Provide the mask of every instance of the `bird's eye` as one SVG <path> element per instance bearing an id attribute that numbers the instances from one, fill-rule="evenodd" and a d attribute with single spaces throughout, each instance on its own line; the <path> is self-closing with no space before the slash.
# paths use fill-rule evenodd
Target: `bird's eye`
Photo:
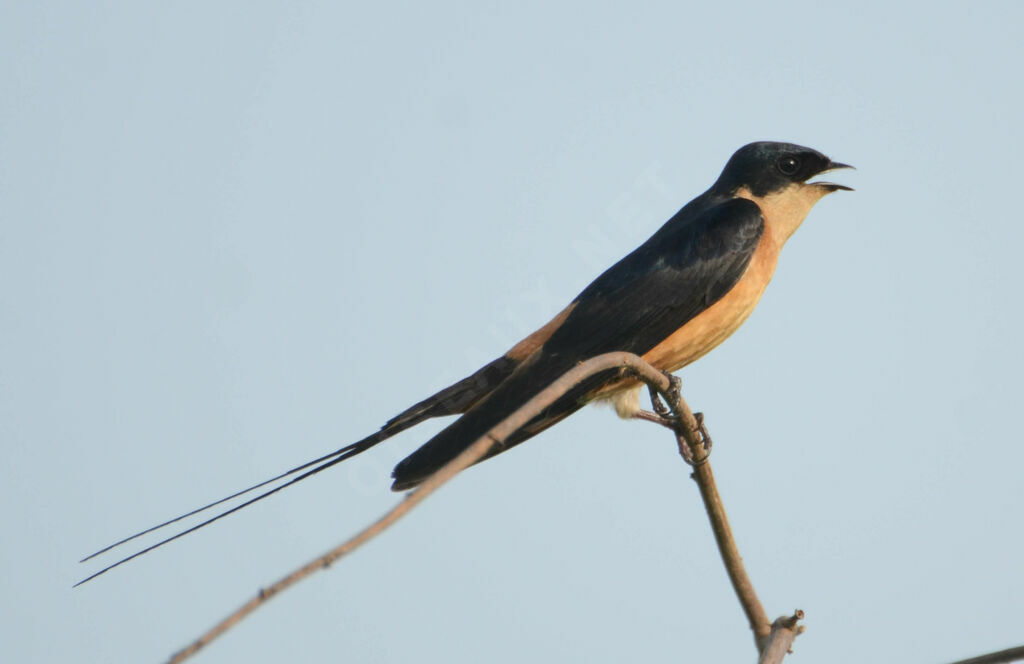
<path id="1" fill-rule="evenodd" d="M 790 176 L 796 174 L 800 167 L 800 161 L 797 157 L 791 156 L 786 156 L 780 158 L 777 162 L 777 168 L 783 175 Z"/>

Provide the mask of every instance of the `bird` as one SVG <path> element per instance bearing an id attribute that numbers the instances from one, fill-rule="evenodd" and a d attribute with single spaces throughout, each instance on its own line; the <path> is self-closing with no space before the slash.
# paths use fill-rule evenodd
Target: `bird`
<path id="1" fill-rule="evenodd" d="M 849 186 L 811 179 L 834 170 L 852 168 L 810 148 L 786 142 L 759 141 L 737 149 L 710 188 L 682 207 L 642 244 L 601 274 L 548 322 L 477 371 L 400 412 L 369 436 L 241 491 L 123 539 L 83 559 L 82 563 L 133 539 L 295 474 L 295 478 L 104 568 L 79 584 L 365 451 L 429 418 L 459 416 L 394 467 L 392 490 L 401 491 L 413 489 L 564 373 L 586 359 L 616 350 L 634 353 L 662 372 L 676 372 L 708 353 L 736 331 L 751 314 L 774 274 L 781 249 L 821 198 Z M 609 403 L 622 419 L 639 417 L 641 383 L 611 369 L 582 381 L 498 446 L 493 446 L 482 460 L 495 456 L 542 432 L 590 403 Z"/>

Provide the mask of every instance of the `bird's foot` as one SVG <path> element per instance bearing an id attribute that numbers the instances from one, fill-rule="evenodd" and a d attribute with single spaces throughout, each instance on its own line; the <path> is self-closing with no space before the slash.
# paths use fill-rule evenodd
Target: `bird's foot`
<path id="1" fill-rule="evenodd" d="M 685 462 L 689 465 L 694 467 L 702 464 L 706 462 L 710 454 L 712 446 L 712 440 L 705 425 L 705 419 L 703 413 L 699 412 L 693 414 L 697 424 L 696 431 L 700 438 L 700 449 L 695 455 L 695 451 L 690 445 L 685 437 L 677 431 L 679 446 L 679 451 Z"/>
<path id="2" fill-rule="evenodd" d="M 713 445 L 713 441 L 706 427 L 704 414 L 701 411 L 694 414 L 697 424 L 697 430 L 700 435 L 703 449 L 705 456 L 709 455 Z"/>
<path id="3" fill-rule="evenodd" d="M 682 382 L 680 378 L 666 371 L 663 374 L 669 382 L 669 386 L 664 392 L 666 398 L 669 402 L 669 407 L 674 413 L 681 399 L 681 390 Z M 654 401 L 652 396 L 652 402 Z M 660 398 L 657 400 L 660 402 Z"/>
<path id="4" fill-rule="evenodd" d="M 639 410 L 632 418 L 656 423 L 675 431 L 679 444 L 679 450 L 685 462 L 692 466 L 696 466 L 705 462 L 710 454 L 713 442 L 705 424 L 704 413 L 698 412 L 693 414 L 696 425 L 695 432 L 699 437 L 699 449 L 694 449 L 687 443 L 684 429 L 688 427 L 676 412 L 681 403 L 681 379 L 668 372 L 662 372 L 669 382 L 668 388 L 660 391 L 649 385 L 648 388 L 653 411 Z M 663 393 L 665 400 L 661 399 Z"/>
<path id="5" fill-rule="evenodd" d="M 668 372 L 662 372 L 668 381 L 670 386 L 663 392 L 670 403 L 667 406 L 662 399 L 661 394 L 657 389 L 648 384 L 648 389 L 653 411 L 657 414 L 663 417 L 675 417 L 670 414 L 675 412 L 675 406 L 678 404 L 681 397 L 681 379 L 678 377 Z"/>

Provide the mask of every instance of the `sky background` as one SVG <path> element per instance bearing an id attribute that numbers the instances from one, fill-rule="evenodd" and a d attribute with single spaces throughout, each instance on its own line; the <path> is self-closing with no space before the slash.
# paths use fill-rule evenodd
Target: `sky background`
<path id="1" fill-rule="evenodd" d="M 748 569 L 770 616 L 805 609 L 807 632 L 797 642 L 793 662 L 943 662 L 1024 643 L 1024 491 L 1021 218 L 1024 3 L 759 4 L 753 9 L 708 4 L 516 3 L 21 3 L 0 1 L 0 495 L 4 515 L 0 613 L 6 662 L 154 662 L 164 659 L 269 582 L 348 537 L 400 499 L 388 491 L 391 466 L 443 425 L 427 423 L 342 466 L 75 590 L 71 584 L 102 566 L 75 561 L 109 542 L 367 435 L 399 410 L 478 368 L 550 318 L 596 276 L 712 183 L 735 148 L 754 140 L 797 141 L 859 168 L 833 178 L 857 189 L 821 201 L 784 251 L 774 281 L 750 321 L 719 349 L 681 373 L 688 403 L 705 414 L 716 445 L 712 462 Z M 590 407 L 529 443 L 465 473 L 378 540 L 276 599 L 204 651 L 196 662 L 755 661 L 751 635 L 723 572 L 695 487 L 666 432 Z"/>

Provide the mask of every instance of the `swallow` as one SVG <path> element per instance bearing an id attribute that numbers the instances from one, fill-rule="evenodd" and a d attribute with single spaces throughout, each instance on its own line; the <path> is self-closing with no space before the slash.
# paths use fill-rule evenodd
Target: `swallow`
<path id="1" fill-rule="evenodd" d="M 627 350 L 664 372 L 676 372 L 720 345 L 750 316 L 774 274 L 781 249 L 819 199 L 848 186 L 810 179 L 830 171 L 851 167 L 810 148 L 783 142 L 755 142 L 737 149 L 709 189 L 685 205 L 639 247 L 601 274 L 550 321 L 471 375 L 404 410 L 367 437 L 237 493 L 122 540 L 87 557 L 84 561 L 144 534 L 295 474 L 299 476 L 101 570 L 79 584 L 358 454 L 426 420 L 451 415 L 460 416 L 394 467 L 392 490 L 402 491 L 414 488 L 544 388 L 582 361 L 609 352 Z M 621 418 L 635 418 L 640 412 L 640 383 L 612 369 L 583 381 L 483 458 L 495 456 L 535 436 L 592 402 L 610 403 Z"/>

